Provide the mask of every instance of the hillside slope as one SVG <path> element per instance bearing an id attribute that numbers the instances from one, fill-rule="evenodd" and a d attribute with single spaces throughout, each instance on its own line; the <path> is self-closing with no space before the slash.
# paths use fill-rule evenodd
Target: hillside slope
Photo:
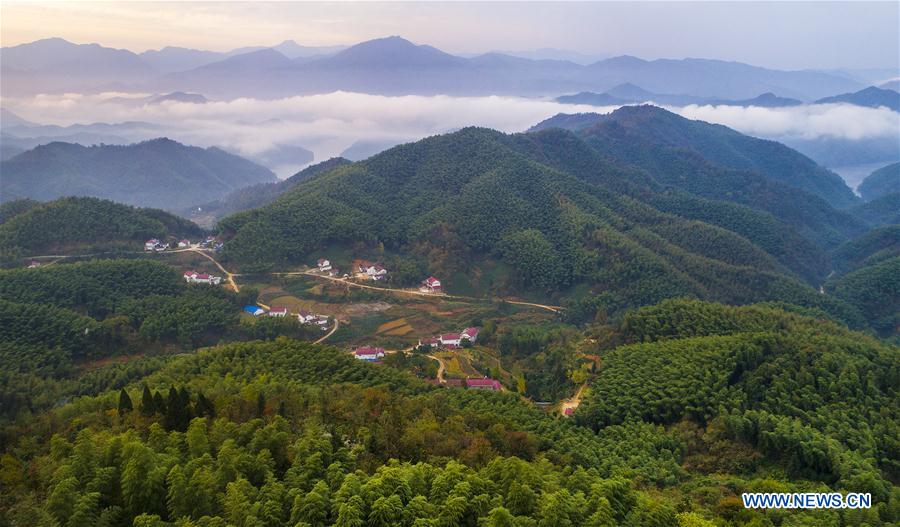
<path id="1" fill-rule="evenodd" d="M 819 166 L 809 158 L 777 142 L 759 139 L 742 134 L 724 126 L 686 119 L 664 109 L 648 105 L 623 107 L 609 114 L 559 115 L 536 125 L 532 130 L 536 131 L 552 127 L 561 127 L 576 131 L 596 147 L 630 162 L 638 162 L 642 156 L 652 155 L 646 146 L 664 147 L 671 152 L 691 152 L 714 164 L 734 170 L 755 172 L 769 179 L 806 191 L 823 199 L 833 206 L 840 208 L 855 204 L 858 200 L 839 176 Z"/>
<path id="2" fill-rule="evenodd" d="M 266 205 L 288 190 L 305 180 L 315 175 L 350 162 L 343 158 L 337 157 L 312 165 L 281 181 L 265 183 L 260 183 L 237 189 L 218 200 L 207 203 L 198 208 L 202 210 L 198 214 L 204 216 L 211 216 L 216 219 L 232 214 Z"/>
<path id="3" fill-rule="evenodd" d="M 28 206 L 5 218 L 0 225 L 0 251 L 6 255 L 51 252 L 73 247 L 113 248 L 126 246 L 135 251 L 141 247 L 138 243 L 154 237 L 162 239 L 168 236 L 199 236 L 204 232 L 198 226 L 189 221 L 160 210 L 152 209 L 142 209 L 95 198 L 81 198 L 69 197 L 45 203 L 24 202 Z M 23 202 L 9 202 L 15 204 Z"/>
<path id="4" fill-rule="evenodd" d="M 71 195 L 99 197 L 133 205 L 154 207 L 174 211 L 199 203 L 218 198 L 238 188 L 256 183 L 276 181 L 276 177 L 270 170 L 214 147 L 205 149 L 183 145 L 174 141 L 163 138 L 125 146 L 115 145 L 85 146 L 67 143 L 52 143 L 43 145 L 3 162 L 1 168 L 3 175 L 0 190 L 5 199 L 26 198 L 49 200 Z"/>
<path id="5" fill-rule="evenodd" d="M 872 201 L 883 197 L 889 194 L 900 193 L 900 161 L 883 167 L 874 171 L 860 183 L 858 190 L 863 199 L 867 201 Z"/>

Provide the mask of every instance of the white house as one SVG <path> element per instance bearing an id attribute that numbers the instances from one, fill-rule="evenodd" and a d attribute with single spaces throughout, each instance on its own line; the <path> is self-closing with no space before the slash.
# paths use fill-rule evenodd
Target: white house
<path id="1" fill-rule="evenodd" d="M 469 342 L 473 344 L 476 342 L 479 332 L 479 328 L 475 327 L 469 327 L 461 332 L 461 339 L 465 339 L 469 341 Z"/>
<path id="2" fill-rule="evenodd" d="M 181 248 L 187 248 L 191 246 L 191 242 L 187 239 L 183 239 L 178 242 L 178 247 Z"/>
<path id="3" fill-rule="evenodd" d="M 332 268 L 330 261 L 326 259 L 319 259 L 317 262 L 317 266 L 319 271 L 321 272 L 325 272 L 331 270 Z"/>
<path id="4" fill-rule="evenodd" d="M 327 315 L 315 315 L 314 323 L 320 327 L 323 331 L 327 330 L 329 318 Z"/>
<path id="5" fill-rule="evenodd" d="M 301 309 L 298 314 L 298 321 L 302 324 L 313 323 L 316 319 L 317 315 L 314 314 L 307 310 Z"/>
<path id="6" fill-rule="evenodd" d="M 368 267 L 365 271 L 368 276 L 373 280 L 381 280 L 385 278 L 388 272 L 384 267 L 379 264 L 375 264 Z"/>
<path id="7" fill-rule="evenodd" d="M 459 347 L 461 342 L 461 333 L 448 333 L 440 335 L 439 339 L 442 346 L 448 347 L 452 348 Z"/>
<path id="8" fill-rule="evenodd" d="M 354 355 L 357 359 L 372 362 L 384 357 L 384 348 L 376 348 L 368 346 L 364 346 L 357 349 L 354 353 Z"/>
<path id="9" fill-rule="evenodd" d="M 183 275 L 186 282 L 191 283 L 202 283 L 215 285 L 219 285 L 221 282 L 221 277 L 217 276 L 210 275 L 206 273 L 199 273 L 192 271 L 186 271 Z"/>
<path id="10" fill-rule="evenodd" d="M 145 243 L 145 250 L 148 251 L 152 251 L 156 249 L 160 245 L 160 241 L 159 240 L 154 238 L 154 239 L 147 240 Z"/>
<path id="11" fill-rule="evenodd" d="M 420 289 L 421 292 L 436 293 L 442 293 L 442 285 L 439 280 L 432 276 L 422 282 Z"/>
<path id="12" fill-rule="evenodd" d="M 268 316 L 273 317 L 286 317 L 288 314 L 288 308 L 280 306 L 272 306 L 269 311 Z"/>

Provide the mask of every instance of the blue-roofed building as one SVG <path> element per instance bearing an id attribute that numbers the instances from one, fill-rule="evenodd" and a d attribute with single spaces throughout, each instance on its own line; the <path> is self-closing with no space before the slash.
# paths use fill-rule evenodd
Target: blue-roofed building
<path id="1" fill-rule="evenodd" d="M 265 313 L 265 310 L 255 305 L 247 305 L 242 310 L 255 316 L 259 316 Z"/>

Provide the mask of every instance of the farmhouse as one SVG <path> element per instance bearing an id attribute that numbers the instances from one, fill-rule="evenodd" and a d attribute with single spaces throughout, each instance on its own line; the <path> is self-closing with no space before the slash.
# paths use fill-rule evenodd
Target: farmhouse
<path id="1" fill-rule="evenodd" d="M 447 333 L 439 336 L 439 339 L 442 346 L 449 348 L 456 348 L 460 346 L 461 342 L 461 333 Z"/>
<path id="2" fill-rule="evenodd" d="M 479 332 L 479 328 L 475 327 L 469 327 L 458 333 L 447 333 L 434 337 L 420 340 L 418 345 L 427 345 L 433 347 L 442 347 L 450 349 L 454 349 L 462 346 L 464 341 L 473 344 L 476 342 Z"/>
<path id="3" fill-rule="evenodd" d="M 41 266 L 41 263 L 37 261 L 33 260 L 29 263 L 28 268 L 37 268 Z"/>
<path id="4" fill-rule="evenodd" d="M 384 357 L 384 349 L 367 346 L 364 346 L 357 349 L 354 353 L 354 355 L 357 359 L 372 362 Z"/>
<path id="5" fill-rule="evenodd" d="M 302 324 L 306 324 L 315 321 L 317 315 L 316 315 L 305 309 L 301 309 L 298 314 L 298 321 Z"/>
<path id="6" fill-rule="evenodd" d="M 288 308 L 281 306 L 272 306 L 269 311 L 268 316 L 273 317 L 286 317 L 288 314 Z"/>
<path id="7" fill-rule="evenodd" d="M 442 285 L 439 280 L 432 276 L 428 278 L 421 283 L 420 292 L 436 293 L 442 293 Z"/>
<path id="8" fill-rule="evenodd" d="M 191 283 L 200 283 L 218 285 L 221 283 L 221 277 L 210 275 L 206 273 L 198 273 L 192 270 L 184 272 L 183 276 L 186 282 Z"/>
<path id="9" fill-rule="evenodd" d="M 332 268 L 330 261 L 326 259 L 319 259 L 317 262 L 317 267 L 320 272 L 323 272 L 330 271 Z"/>
<path id="10" fill-rule="evenodd" d="M 188 248 L 191 246 L 191 242 L 187 239 L 183 239 L 178 242 L 178 248 Z"/>
<path id="11" fill-rule="evenodd" d="M 469 340 L 470 343 L 474 344 L 476 341 L 479 333 L 479 329 L 475 327 L 469 327 L 461 332 L 461 339 Z"/>
<path id="12" fill-rule="evenodd" d="M 155 239 L 150 239 L 145 242 L 145 250 L 148 251 L 152 251 L 157 249 L 161 244 L 160 245 L 160 240 L 153 238 Z"/>
<path id="13" fill-rule="evenodd" d="M 389 272 L 380 264 L 363 261 L 358 264 L 358 272 L 365 275 L 369 280 L 383 280 Z"/>
<path id="14" fill-rule="evenodd" d="M 243 307 L 243 311 L 249 313 L 254 316 L 259 316 L 265 313 L 265 310 L 255 305 L 248 305 Z"/>
<path id="15" fill-rule="evenodd" d="M 495 391 L 501 391 L 501 383 L 497 380 L 485 377 L 480 379 L 474 379 L 466 378 L 466 387 L 470 389 L 488 390 Z"/>

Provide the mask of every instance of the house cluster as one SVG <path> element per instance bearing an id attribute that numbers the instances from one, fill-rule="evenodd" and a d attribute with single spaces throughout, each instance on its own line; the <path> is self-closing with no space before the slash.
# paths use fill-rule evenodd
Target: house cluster
<path id="1" fill-rule="evenodd" d="M 332 277 L 336 277 L 341 275 L 340 270 L 332 266 L 331 262 L 327 259 L 319 259 L 317 262 L 317 270 L 322 273 Z M 343 275 L 346 277 L 348 275 Z"/>
<path id="2" fill-rule="evenodd" d="M 221 283 L 222 277 L 212 275 L 205 273 L 198 273 L 195 271 L 192 270 L 184 272 L 183 276 L 186 282 L 191 283 L 199 283 L 217 285 Z"/>
<path id="3" fill-rule="evenodd" d="M 222 249 L 223 243 L 219 241 L 213 236 L 209 236 L 202 240 L 199 244 L 200 248 L 208 249 L 211 248 L 217 252 Z"/>
<path id="4" fill-rule="evenodd" d="M 159 239 L 154 238 L 146 241 L 145 244 L 145 251 L 156 251 L 158 252 L 167 250 L 170 244 L 161 242 Z"/>
<path id="5" fill-rule="evenodd" d="M 382 348 L 367 346 L 358 347 L 354 352 L 355 359 L 371 362 L 375 362 L 383 358 L 385 355 L 384 349 Z"/>
<path id="6" fill-rule="evenodd" d="M 421 282 L 420 286 L 419 291 L 425 293 L 432 293 L 434 294 L 443 293 L 442 285 L 440 281 L 436 278 L 432 276 Z"/>
<path id="7" fill-rule="evenodd" d="M 322 331 L 326 331 L 328 329 L 329 321 L 329 317 L 326 315 L 320 315 L 314 314 L 307 310 L 303 309 L 299 311 L 297 316 L 300 323 L 305 325 L 308 324 L 312 324 L 318 326 Z"/>
<path id="8" fill-rule="evenodd" d="M 455 349 L 461 347 L 466 340 L 469 344 L 474 344 L 477 340 L 479 332 L 479 328 L 473 327 L 469 327 L 457 333 L 445 333 L 437 336 L 419 340 L 419 346 L 429 346 L 433 348 L 438 348 Z"/>
<path id="9" fill-rule="evenodd" d="M 364 262 L 360 262 L 358 266 L 358 272 L 371 280 L 376 281 L 384 280 L 387 276 L 388 270 L 381 265 L 376 263 Z"/>

